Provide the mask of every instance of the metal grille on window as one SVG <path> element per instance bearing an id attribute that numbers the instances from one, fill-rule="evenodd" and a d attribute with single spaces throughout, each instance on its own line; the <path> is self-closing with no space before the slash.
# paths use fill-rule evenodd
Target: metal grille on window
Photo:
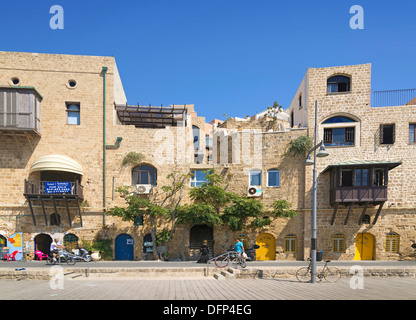
<path id="1" fill-rule="evenodd" d="M 285 248 L 284 248 L 285 253 L 290 253 L 290 252 L 294 253 L 297 252 L 297 238 L 295 235 L 291 234 L 285 236 Z"/>
<path id="2" fill-rule="evenodd" d="M 386 235 L 386 246 L 385 248 L 386 252 L 398 253 L 399 251 L 400 236 L 396 233 L 390 233 Z"/>
<path id="3" fill-rule="evenodd" d="M 333 237 L 333 252 L 344 252 L 346 251 L 345 236 L 344 234 L 335 234 Z"/>

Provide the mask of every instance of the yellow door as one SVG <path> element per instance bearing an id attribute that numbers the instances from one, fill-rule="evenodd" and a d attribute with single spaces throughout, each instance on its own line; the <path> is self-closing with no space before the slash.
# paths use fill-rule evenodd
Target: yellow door
<path id="1" fill-rule="evenodd" d="M 354 260 L 373 260 L 374 242 L 374 237 L 372 234 L 368 233 L 359 233 L 356 238 L 355 245 L 356 247 Z"/>
<path id="2" fill-rule="evenodd" d="M 275 260 L 275 239 L 272 234 L 264 233 L 259 235 L 256 239 L 256 243 L 259 247 L 256 251 L 256 260 Z"/>

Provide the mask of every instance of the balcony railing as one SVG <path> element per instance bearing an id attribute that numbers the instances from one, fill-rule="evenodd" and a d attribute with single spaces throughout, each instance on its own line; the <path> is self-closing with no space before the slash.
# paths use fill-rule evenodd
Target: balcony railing
<path id="1" fill-rule="evenodd" d="M 29 181 L 25 180 L 24 193 L 27 196 L 35 197 L 40 196 L 65 196 L 78 197 L 79 199 L 83 199 L 83 186 L 77 181 L 73 182 L 41 181 Z"/>
<path id="2" fill-rule="evenodd" d="M 402 89 L 400 90 L 374 91 L 371 92 L 371 107 L 384 107 L 393 106 L 412 105 L 416 105 L 416 89 Z"/>
<path id="3" fill-rule="evenodd" d="M 387 201 L 387 186 L 351 186 L 349 187 L 337 187 L 331 190 L 330 195 L 331 204 L 338 203 L 343 203 L 358 202 L 362 203 L 369 202 L 380 202 Z"/>

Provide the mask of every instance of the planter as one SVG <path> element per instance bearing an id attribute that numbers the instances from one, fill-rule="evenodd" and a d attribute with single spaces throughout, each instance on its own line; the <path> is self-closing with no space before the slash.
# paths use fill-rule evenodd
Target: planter
<path id="1" fill-rule="evenodd" d="M 91 255 L 92 262 L 93 261 L 99 261 L 101 257 L 99 251 L 93 251 Z"/>

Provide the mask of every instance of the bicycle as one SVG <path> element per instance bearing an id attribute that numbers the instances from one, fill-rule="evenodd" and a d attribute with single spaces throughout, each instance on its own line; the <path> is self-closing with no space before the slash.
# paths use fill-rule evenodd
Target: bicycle
<path id="1" fill-rule="evenodd" d="M 234 251 L 227 251 L 227 252 L 212 259 L 208 262 L 214 260 L 216 266 L 220 268 L 223 268 L 229 265 L 230 261 L 232 263 L 238 264 L 243 268 L 247 267 L 246 266 L 246 260 L 243 256 L 243 255 Z"/>
<path id="2" fill-rule="evenodd" d="M 328 267 L 327 264 L 332 261 L 326 260 L 324 266 L 321 271 L 316 273 L 316 276 L 320 279 L 318 280 L 322 281 L 323 277 L 326 281 L 334 283 L 340 280 L 341 276 L 341 272 L 338 268 L 334 267 Z M 310 266 L 300 268 L 296 273 L 296 278 L 301 282 L 309 282 L 311 281 L 311 277 L 312 267 L 311 269 L 312 259 L 308 257 L 309 265 Z"/>

